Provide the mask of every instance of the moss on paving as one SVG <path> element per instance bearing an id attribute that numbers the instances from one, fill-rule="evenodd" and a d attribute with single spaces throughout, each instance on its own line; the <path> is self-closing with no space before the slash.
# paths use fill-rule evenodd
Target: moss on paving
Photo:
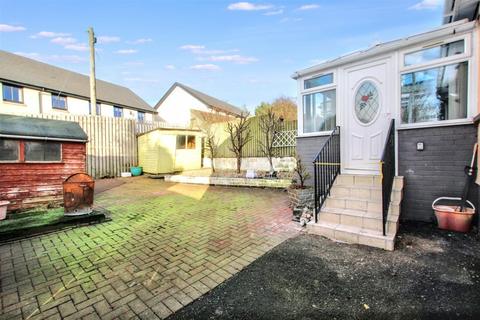
<path id="1" fill-rule="evenodd" d="M 7 217 L 9 218 L 0 222 L 0 233 L 3 233 L 15 231 L 19 231 L 30 228 L 43 226 L 56 224 L 62 220 L 64 216 L 64 208 L 54 208 L 56 209 L 40 210 L 35 210 L 17 214 L 12 214 Z"/>

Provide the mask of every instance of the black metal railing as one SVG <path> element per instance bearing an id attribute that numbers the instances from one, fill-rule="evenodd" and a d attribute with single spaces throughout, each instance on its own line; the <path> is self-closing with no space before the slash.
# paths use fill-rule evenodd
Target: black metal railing
<path id="1" fill-rule="evenodd" d="M 383 233 L 384 237 L 386 234 L 386 230 L 387 220 L 393 185 L 396 172 L 395 141 L 395 120 L 391 119 L 390 125 L 384 148 L 382 156 L 380 163 L 381 168 L 382 194 L 382 211 Z"/>
<path id="2" fill-rule="evenodd" d="M 340 155 L 340 128 L 338 125 L 332 132 L 313 161 L 314 173 L 314 180 L 315 222 L 318 222 L 318 214 L 331 190 L 336 177 L 340 172 L 340 166 L 341 162 Z"/>

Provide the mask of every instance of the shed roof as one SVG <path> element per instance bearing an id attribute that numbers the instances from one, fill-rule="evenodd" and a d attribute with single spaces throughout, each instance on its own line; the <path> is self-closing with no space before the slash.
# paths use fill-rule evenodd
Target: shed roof
<path id="1" fill-rule="evenodd" d="M 56 92 L 75 95 L 89 99 L 90 95 L 89 77 L 85 75 L 57 67 L 5 51 L 0 50 L 0 80 L 5 80 L 29 86 L 28 85 Z M 125 87 L 97 79 L 96 81 L 97 97 L 99 101 L 149 112 L 155 112 L 155 110 L 131 90 Z"/>
<path id="2" fill-rule="evenodd" d="M 74 122 L 48 119 L 28 117 L 0 114 L 0 137 L 21 138 L 27 138 L 35 140 L 75 141 L 81 142 L 85 142 L 89 139 L 87 135 L 78 123 Z"/>
<path id="3" fill-rule="evenodd" d="M 245 112 L 241 110 L 241 109 L 226 102 L 213 97 L 194 89 L 183 84 L 178 82 L 175 82 L 164 95 L 155 106 L 155 110 L 159 108 L 161 104 L 176 87 L 179 87 L 186 91 L 190 94 L 211 108 L 218 111 L 222 111 L 228 114 L 239 115 Z"/>

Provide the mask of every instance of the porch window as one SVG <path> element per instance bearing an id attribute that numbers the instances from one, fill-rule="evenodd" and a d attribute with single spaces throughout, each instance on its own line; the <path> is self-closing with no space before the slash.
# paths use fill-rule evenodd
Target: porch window
<path id="1" fill-rule="evenodd" d="M 19 141 L 15 140 L 0 139 L 0 162 L 3 161 L 18 161 L 19 159 Z"/>
<path id="2" fill-rule="evenodd" d="M 330 74 L 326 74 L 315 77 L 304 81 L 304 89 L 309 89 L 315 87 L 322 86 L 333 83 L 333 73 L 328 73 Z"/>
<path id="3" fill-rule="evenodd" d="M 39 142 L 27 141 L 24 142 L 25 150 L 25 161 L 38 162 L 52 162 L 61 161 L 61 144 L 56 142 Z"/>
<path id="4" fill-rule="evenodd" d="M 68 97 L 55 94 L 52 94 L 52 108 L 57 109 L 63 110 L 67 110 L 67 98 Z"/>
<path id="5" fill-rule="evenodd" d="M 306 133 L 329 131 L 334 129 L 336 125 L 336 90 L 329 90 L 310 94 L 308 94 L 303 96 L 303 132 Z"/>
<path id="6" fill-rule="evenodd" d="M 430 48 L 424 49 L 404 55 L 404 65 L 407 66 L 429 62 L 434 60 L 448 57 L 465 53 L 465 44 L 464 40 L 461 40 L 453 42 L 444 44 Z"/>
<path id="7" fill-rule="evenodd" d="M 401 115 L 402 123 L 414 123 L 460 119 L 467 118 L 467 109 L 468 65 L 468 61 L 454 64 L 407 73 L 401 76 Z"/>

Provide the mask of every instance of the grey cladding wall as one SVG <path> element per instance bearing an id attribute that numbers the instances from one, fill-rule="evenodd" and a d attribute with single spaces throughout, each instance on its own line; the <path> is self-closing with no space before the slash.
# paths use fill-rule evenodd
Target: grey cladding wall
<path id="1" fill-rule="evenodd" d="M 297 153 L 300 157 L 302 161 L 308 169 L 311 178 L 307 181 L 307 185 L 313 185 L 313 161 L 316 156 L 320 150 L 326 140 L 327 140 L 328 136 L 322 136 L 318 137 L 297 137 Z"/>
<path id="2" fill-rule="evenodd" d="M 476 128 L 473 124 L 456 126 L 403 130 L 398 131 L 398 141 L 399 175 L 404 176 L 405 180 L 404 196 L 402 206 L 402 212 L 401 219 L 431 222 L 435 221 L 431 205 L 434 199 L 441 196 L 461 196 L 465 180 L 464 167 L 470 163 L 473 147 L 476 140 Z M 478 189 L 475 184 L 471 190 L 469 197 L 476 206 L 478 203 Z M 424 151 L 416 151 L 417 142 L 424 142 Z"/>

